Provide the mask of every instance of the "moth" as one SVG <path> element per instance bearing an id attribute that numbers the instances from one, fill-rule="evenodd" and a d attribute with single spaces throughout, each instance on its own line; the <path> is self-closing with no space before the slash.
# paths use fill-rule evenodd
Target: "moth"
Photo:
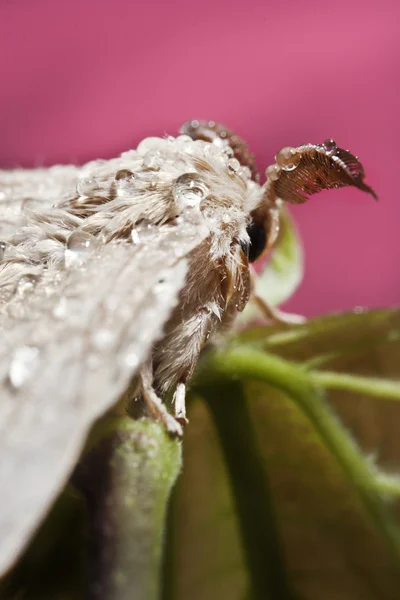
<path id="1" fill-rule="evenodd" d="M 125 395 L 132 404 L 140 398 L 149 414 L 163 422 L 171 435 L 181 436 L 185 416 L 185 391 L 202 348 L 213 336 L 229 328 L 252 294 L 251 264 L 266 253 L 276 239 L 279 229 L 279 212 L 283 202 L 300 203 L 321 189 L 354 186 L 376 197 L 374 191 L 364 183 L 364 170 L 357 158 L 330 139 L 319 145 L 306 144 L 296 148 L 282 148 L 266 171 L 267 181 L 261 185 L 253 156 L 244 142 L 229 129 L 213 122 L 190 121 L 183 126 L 178 137 L 146 138 L 136 147 L 111 160 L 97 160 L 81 166 L 57 166 L 46 169 L 0 171 L 0 318 L 1 322 L 0 367 L 1 400 L 0 405 L 0 572 L 6 571 L 15 560 L 71 472 L 92 423 Z M 167 410 L 164 399 L 173 396 L 174 415 Z M 274 315 L 264 299 L 257 299 L 267 315 Z"/>

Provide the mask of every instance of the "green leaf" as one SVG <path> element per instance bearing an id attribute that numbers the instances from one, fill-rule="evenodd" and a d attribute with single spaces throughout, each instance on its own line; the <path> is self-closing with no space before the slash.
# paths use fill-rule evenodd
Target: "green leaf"
<path id="1" fill-rule="evenodd" d="M 255 291 L 257 295 L 267 300 L 270 305 L 277 306 L 289 299 L 301 282 L 303 275 L 304 267 L 303 252 L 297 229 L 287 208 L 282 208 L 280 215 L 280 232 L 270 258 L 264 265 L 262 270 L 255 279 Z M 250 301 L 236 322 L 241 327 L 260 317 L 259 310 L 254 302 Z"/>
<path id="2" fill-rule="evenodd" d="M 397 508 L 388 498 L 398 496 L 399 484 L 397 476 L 387 476 L 376 463 L 393 473 L 400 463 L 400 445 L 398 430 L 400 403 L 392 401 L 397 396 L 400 371 L 400 314 L 396 311 L 377 311 L 369 313 L 341 315 L 317 319 L 302 326 L 283 331 L 258 328 L 235 337 L 225 348 L 205 356 L 197 373 L 195 392 L 207 399 L 208 412 L 198 398 L 190 410 L 190 423 L 184 445 L 185 467 L 175 498 L 169 551 L 173 574 L 170 578 L 171 599 L 215 600 L 229 597 L 233 600 L 268 598 L 275 586 L 276 599 L 292 593 L 291 585 L 306 600 L 391 600 L 397 598 L 400 580 Z M 328 373 L 355 373 L 357 378 L 341 382 L 342 389 L 322 390 L 324 372 L 315 370 L 318 365 L 329 367 Z M 263 548 L 264 580 L 260 579 L 248 547 Z M 373 398 L 367 384 L 368 376 L 373 376 L 374 390 L 391 399 Z M 245 451 L 248 438 L 252 439 L 252 452 Z M 252 542 L 251 532 L 259 533 L 261 539 Z M 351 434 L 368 454 L 366 459 Z M 386 376 L 395 381 L 380 386 Z M 344 428 L 335 416 L 337 410 L 344 422 Z M 258 508 L 257 498 L 265 507 L 265 514 Z M 238 403 L 244 403 L 247 408 L 238 411 Z"/>

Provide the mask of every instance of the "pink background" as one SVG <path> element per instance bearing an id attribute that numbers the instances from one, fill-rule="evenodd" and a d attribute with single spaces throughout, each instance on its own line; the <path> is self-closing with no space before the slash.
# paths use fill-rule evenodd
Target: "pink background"
<path id="1" fill-rule="evenodd" d="M 195 1 L 120 0 L 1 0 L 0 5 L 0 166 L 29 166 L 112 156 L 148 135 L 174 134 L 182 121 L 189 118 L 208 118 L 224 122 L 246 138 L 257 155 L 260 167 L 266 166 L 281 146 L 323 141 L 328 136 L 360 156 L 368 174 L 367 181 L 380 194 L 379 204 L 357 190 L 328 191 L 294 211 L 305 244 L 307 276 L 287 308 L 309 315 L 327 311 L 348 309 L 356 305 L 387 306 L 400 301 L 400 266 L 398 176 L 399 169 L 400 9 L 399 1 L 338 0 L 322 1 L 212 0 Z"/>

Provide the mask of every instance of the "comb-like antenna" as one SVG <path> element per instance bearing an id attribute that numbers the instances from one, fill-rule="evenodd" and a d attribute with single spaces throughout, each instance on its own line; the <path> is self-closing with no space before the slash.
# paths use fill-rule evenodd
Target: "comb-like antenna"
<path id="1" fill-rule="evenodd" d="M 185 122 L 181 127 L 179 132 L 189 136 L 194 140 L 202 140 L 207 142 L 214 143 L 222 147 L 225 145 L 230 147 L 233 152 L 233 156 L 239 161 L 242 166 L 246 166 L 250 169 L 252 179 L 258 182 L 259 176 L 256 166 L 254 154 L 251 153 L 246 143 L 236 134 L 233 131 L 221 124 L 213 121 L 205 121 L 193 120 Z"/>
<path id="2" fill-rule="evenodd" d="M 329 139 L 320 145 L 305 144 L 297 148 L 285 147 L 275 157 L 276 163 L 268 167 L 265 173 L 268 179 L 264 187 L 265 191 L 264 195 L 269 204 L 274 204 L 278 199 L 297 204 L 305 202 L 310 196 L 324 189 L 337 188 L 348 186 L 353 186 L 372 195 L 374 199 L 379 200 L 373 189 L 364 183 L 365 172 L 363 167 L 356 156 L 352 155 L 349 151 L 338 148 L 333 139 Z"/>

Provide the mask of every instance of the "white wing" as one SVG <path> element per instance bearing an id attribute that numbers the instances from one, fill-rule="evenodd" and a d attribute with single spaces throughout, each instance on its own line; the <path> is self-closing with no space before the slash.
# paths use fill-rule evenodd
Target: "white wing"
<path id="1" fill-rule="evenodd" d="M 29 196 L 24 186 L 22 193 L 5 187 L 6 175 L 0 173 L 5 211 L 13 224 L 14 236 L 8 261 L 0 267 L 0 326 L 2 330 L 0 346 L 0 574 L 8 569 L 22 550 L 66 480 L 78 457 L 88 431 L 95 419 L 116 402 L 147 355 L 153 342 L 161 336 L 163 325 L 175 305 L 186 274 L 186 255 L 209 234 L 198 213 L 190 210 L 174 223 L 152 228 L 145 224 L 137 228 L 135 239 L 119 240 L 105 244 L 98 242 L 75 256 L 57 237 L 57 226 L 51 236 L 35 242 L 34 234 L 29 244 L 18 245 L 18 236 L 24 237 L 25 213 L 30 214 L 32 206 L 27 209 L 21 199 Z M 37 193 L 31 192 L 31 202 L 51 206 L 55 194 Z M 64 172 L 58 193 L 63 193 L 76 178 L 76 168 Z M 52 246 L 45 263 L 40 263 L 40 253 Z M 22 219 L 22 228 L 16 232 L 17 217 Z M 29 264 L 29 247 L 35 260 Z"/>

